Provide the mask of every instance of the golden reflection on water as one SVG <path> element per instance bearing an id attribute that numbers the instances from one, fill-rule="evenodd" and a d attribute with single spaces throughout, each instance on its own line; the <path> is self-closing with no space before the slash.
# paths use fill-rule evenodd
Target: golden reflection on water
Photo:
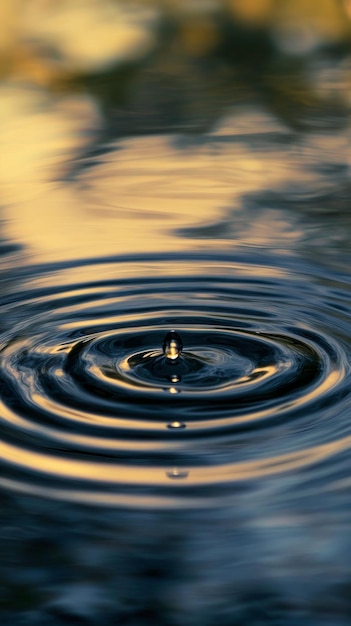
<path id="1" fill-rule="evenodd" d="M 142 467 L 106 462 L 107 463 L 70 460 L 18 448 L 4 442 L 0 442 L 0 452 L 3 459 L 10 465 L 41 472 L 45 475 L 51 475 L 70 479 L 87 480 L 92 483 L 97 482 L 104 484 L 147 486 L 159 486 L 168 483 L 169 473 L 161 467 Z M 180 467 L 170 470 L 172 477 L 186 477 L 189 484 L 193 486 L 222 484 L 253 479 L 257 479 L 298 469 L 320 462 L 350 449 L 351 443 L 351 436 L 333 442 L 312 447 L 273 457 L 220 465 L 188 468 L 184 469 Z"/>
<path id="2" fill-rule="evenodd" d="M 135 7 L 123 2 L 114 2 L 110 0 L 86 0 L 82 3 L 78 0 L 33 0 L 29 3 L 25 0 L 2 0 L 0 8 L 1 29 L 0 40 L 0 52 L 7 61 L 7 66 L 0 67 L 6 75 L 9 71 L 16 77 L 26 77 L 43 84 L 54 85 L 56 80 L 81 71 L 96 71 L 112 64 L 138 58 L 149 52 L 154 44 L 154 28 L 157 21 L 157 11 L 151 7 Z"/>
<path id="3" fill-rule="evenodd" d="M 326 37 L 333 40 L 343 37 L 349 32 L 348 18 L 350 0 L 287 0 L 283 3 L 272 0 L 214 0 L 210 2 L 189 3 L 182 0 L 140 0 L 132 4 L 125 0 L 116 1 L 106 0 L 87 0 L 83 3 L 78 0 L 33 0 L 29 3 L 25 0 L 3 0 L 0 7 L 1 24 L 0 51 L 18 65 L 22 63 L 26 66 L 26 58 L 30 52 L 40 60 L 48 62 L 52 72 L 60 65 L 67 71 L 82 69 L 101 68 L 111 63 L 140 56 L 150 49 L 155 37 L 154 32 L 160 18 L 167 16 L 177 17 L 180 25 L 180 45 L 189 53 L 197 54 L 207 52 L 212 43 L 220 36 L 217 21 L 212 17 L 224 13 L 229 18 L 249 26 L 272 28 L 284 28 L 290 21 L 300 27 L 307 26 L 318 37 Z M 46 48 L 49 43 L 60 55 L 50 57 Z M 29 42 L 38 42 L 37 46 L 31 46 Z M 27 54 L 18 54 L 22 48 Z"/>
<path id="4" fill-rule="evenodd" d="M 212 129 L 209 144 L 199 142 L 185 148 L 176 147 L 173 137 L 139 137 L 120 140 L 111 156 L 97 161 L 96 166 L 67 180 L 67 176 L 79 162 L 79 157 L 105 122 L 97 98 L 81 91 L 69 78 L 135 61 L 157 46 L 160 18 L 171 15 L 178 22 L 179 52 L 189 56 L 206 56 L 221 36 L 216 15 L 223 12 L 234 20 L 261 27 L 278 33 L 293 24 L 295 31 L 308 27 L 316 40 L 341 41 L 350 33 L 349 0 L 340 3 L 334 0 L 287 1 L 282 5 L 271 0 L 224 0 L 197 7 L 183 3 L 143 0 L 135 5 L 107 0 L 67 1 L 61 2 L 34 0 L 30 3 L 19 0 L 4 0 L 0 7 L 0 75 L 5 79 L 0 88 L 1 143 L 3 155 L 0 177 L 4 234 L 9 239 L 24 246 L 32 257 L 41 261 L 138 252 L 182 250 L 211 247 L 211 237 L 182 238 L 174 234 L 181 229 L 213 224 L 226 218 L 229 209 L 235 215 L 242 194 L 277 187 L 290 178 L 296 166 L 296 180 L 308 182 L 309 173 L 299 163 L 299 156 L 282 149 L 271 153 L 248 144 L 216 144 L 228 131 L 237 137 L 243 131 L 249 133 L 286 130 L 262 108 L 244 109 Z M 275 220 L 274 214 L 266 215 L 261 222 L 247 225 L 244 241 L 253 246 L 276 246 L 280 239 L 289 247 L 302 236 L 288 218 Z M 236 245 L 235 231 L 220 241 L 223 247 Z"/>
<path id="5" fill-rule="evenodd" d="M 42 261 L 116 254 L 184 250 L 195 247 L 205 249 L 211 246 L 211 237 L 193 240 L 175 235 L 179 229 L 215 223 L 230 206 L 235 206 L 241 194 L 277 186 L 288 176 L 290 163 L 281 164 L 280 154 L 266 155 L 264 164 L 260 152 L 250 151 L 242 145 L 222 147 L 216 154 L 212 145 L 182 150 L 172 146 L 172 137 L 156 137 L 126 140 L 115 146 L 121 150 L 87 171 L 77 175 L 73 181 L 65 183 L 59 179 L 65 166 L 84 147 L 85 137 L 83 132 L 96 117 L 94 109 L 85 101 L 87 118 L 76 123 L 69 109 L 66 115 L 51 110 L 44 116 L 31 114 L 32 93 L 27 104 L 24 91 L 22 106 L 14 114 L 8 109 L 6 149 L 8 158 L 0 176 L 7 202 L 3 210 L 4 227 L 7 238 L 26 246 L 32 256 Z M 279 236 L 293 241 L 300 236 L 289 224 L 281 220 L 275 224 L 278 230 L 273 234 L 270 224 L 247 224 L 247 238 L 257 245 L 268 245 Z M 223 239 L 222 246 L 235 244 L 235 237 L 229 236 L 227 242 Z M 233 133 L 236 126 L 235 117 L 232 122 Z"/>

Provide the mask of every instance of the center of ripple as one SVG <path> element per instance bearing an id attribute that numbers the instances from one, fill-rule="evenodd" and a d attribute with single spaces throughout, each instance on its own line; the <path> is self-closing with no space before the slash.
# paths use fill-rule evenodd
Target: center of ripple
<path id="1" fill-rule="evenodd" d="M 193 340 L 189 348 L 184 350 L 182 355 L 183 343 L 180 335 L 174 331 L 169 331 L 163 341 L 163 353 L 156 351 L 145 351 L 131 355 L 127 360 L 119 364 L 119 370 L 141 382 L 162 386 L 168 381 L 178 386 L 176 389 L 215 388 L 247 376 L 253 370 L 254 364 L 237 351 L 233 342 L 228 338 L 228 345 L 220 345 L 215 341 L 207 347 L 201 346 L 201 337 L 196 344 Z"/>
<path id="2" fill-rule="evenodd" d="M 206 331 L 195 329 L 183 329 L 181 334 L 171 330 L 164 338 L 157 329 L 146 329 L 135 333 L 124 332 L 96 338 L 88 343 L 82 345 L 78 360 L 80 372 L 84 371 L 93 386 L 102 390 L 106 386 L 106 395 L 118 394 L 123 388 L 161 393 L 167 391 L 173 393 L 195 393 L 212 392 L 214 401 L 219 392 L 248 393 L 248 386 L 252 392 L 260 390 L 264 395 L 272 391 L 272 384 L 276 391 L 290 380 L 289 371 L 294 372 L 295 383 L 297 376 L 302 387 L 308 383 L 311 365 L 313 370 L 318 369 L 316 354 L 312 354 L 306 344 L 276 337 L 231 329 L 210 329 Z M 181 353 L 183 342 L 185 347 Z M 261 389 L 263 381 L 266 385 Z"/>

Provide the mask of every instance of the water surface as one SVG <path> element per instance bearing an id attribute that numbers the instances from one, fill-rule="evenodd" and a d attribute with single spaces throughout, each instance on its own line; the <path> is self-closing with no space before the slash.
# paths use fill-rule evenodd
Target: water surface
<path id="1" fill-rule="evenodd" d="M 350 57 L 346 29 L 335 19 L 335 41 L 331 42 L 319 22 L 319 39 L 283 38 L 273 15 L 254 30 L 256 57 L 251 48 L 252 31 L 233 2 L 234 16 L 225 30 L 222 12 L 210 20 L 203 6 L 198 31 L 189 17 L 163 15 L 161 6 L 124 18 L 125 45 L 116 48 L 103 15 L 98 20 L 107 42 L 97 56 L 78 39 L 75 48 L 54 35 L 57 21 L 28 20 L 26 28 L 42 43 L 49 32 L 59 53 L 53 67 L 45 47 L 32 50 L 32 64 L 24 65 L 20 54 L 0 88 L 4 161 L 1 168 L 0 436 L 1 538 L 1 608 L 3 624 L 209 624 L 290 624 L 343 626 L 350 623 L 350 405 L 350 168 L 349 117 Z M 171 41 L 183 43 L 176 55 Z"/>

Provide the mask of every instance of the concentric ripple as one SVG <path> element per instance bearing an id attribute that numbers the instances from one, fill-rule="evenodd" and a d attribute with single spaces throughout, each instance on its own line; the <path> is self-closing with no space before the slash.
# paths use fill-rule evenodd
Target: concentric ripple
<path id="1" fill-rule="evenodd" d="M 306 468 L 317 481 L 323 465 L 322 489 L 339 471 L 351 449 L 350 427 L 346 417 L 350 407 L 349 340 L 351 325 L 346 305 L 350 287 L 342 276 L 328 285 L 330 299 L 325 300 L 327 276 L 300 274 L 297 268 L 272 260 L 259 263 L 237 258 L 172 258 L 167 257 L 99 260 L 34 271 L 4 298 L 0 310 L 2 325 L 0 361 L 1 397 L 0 409 L 2 485 L 9 488 L 51 497 L 114 505 L 151 506 L 197 506 L 231 496 L 239 483 L 275 479 L 282 490 L 286 476 L 298 476 Z"/>

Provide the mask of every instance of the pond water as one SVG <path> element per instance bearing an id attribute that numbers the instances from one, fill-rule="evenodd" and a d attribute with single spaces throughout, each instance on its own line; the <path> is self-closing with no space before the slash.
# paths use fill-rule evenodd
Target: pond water
<path id="1" fill-rule="evenodd" d="M 0 344 L 0 605 L 2 625 L 115 624 L 193 626 L 313 625 L 340 626 L 351 624 L 351 510 L 350 485 L 351 439 L 350 114 L 351 58 L 347 1 L 341 23 L 327 15 L 307 31 L 304 13 L 297 22 L 277 22 L 272 3 L 248 3 L 260 24 L 248 22 L 234 1 L 230 17 L 214 2 L 168 14 L 162 3 L 125 13 L 125 6 L 105 3 L 70 6 L 39 3 L 19 37 L 11 71 L 0 84 L 1 139 Z M 85 30 L 92 22 L 100 38 L 97 50 L 89 47 L 78 25 L 82 22 Z M 124 40 L 109 37 L 122 15 Z M 323 26 L 329 22 L 337 29 L 332 42 Z"/>

